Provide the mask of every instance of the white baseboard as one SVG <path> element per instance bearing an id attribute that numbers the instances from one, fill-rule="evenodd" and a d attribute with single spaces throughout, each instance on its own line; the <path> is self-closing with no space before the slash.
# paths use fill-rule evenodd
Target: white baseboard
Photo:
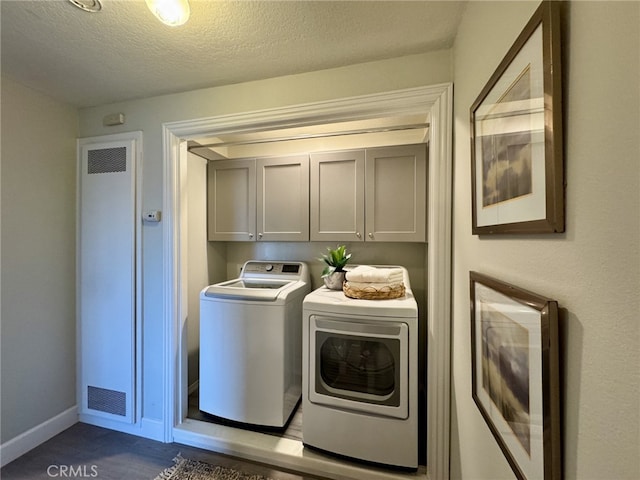
<path id="1" fill-rule="evenodd" d="M 79 416 L 79 421 L 85 423 L 105 428 L 162 442 L 164 442 L 164 425 L 161 420 L 142 418 L 139 423 L 133 424 L 113 420 L 101 416 L 82 413 Z"/>
<path id="2" fill-rule="evenodd" d="M 78 415 L 77 406 L 73 406 L 65 411 L 0 445 L 0 466 L 4 466 L 70 427 L 78 422 Z"/>

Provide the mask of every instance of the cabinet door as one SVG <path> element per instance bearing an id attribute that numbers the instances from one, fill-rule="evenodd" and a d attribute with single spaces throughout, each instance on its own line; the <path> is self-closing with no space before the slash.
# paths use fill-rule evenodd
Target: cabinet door
<path id="1" fill-rule="evenodd" d="M 364 241 L 364 177 L 365 155 L 364 150 L 345 151 L 311 154 L 310 159 L 310 237 L 312 241 Z"/>
<path id="2" fill-rule="evenodd" d="M 262 158 L 257 160 L 257 221 L 258 241 L 309 241 L 309 159 L 307 154 L 286 157 Z"/>
<path id="3" fill-rule="evenodd" d="M 365 177 L 366 207 L 365 217 L 367 241 L 403 241 L 424 242 L 426 238 L 426 144 L 366 149 Z"/>
<path id="4" fill-rule="evenodd" d="M 224 241 L 250 241 L 255 240 L 256 217 L 256 159 L 245 159 L 243 160 L 229 160 L 208 162 L 208 239 Z"/>

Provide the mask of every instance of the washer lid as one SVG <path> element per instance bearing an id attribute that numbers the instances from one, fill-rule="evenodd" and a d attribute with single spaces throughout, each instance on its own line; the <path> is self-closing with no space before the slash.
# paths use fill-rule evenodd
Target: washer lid
<path id="1" fill-rule="evenodd" d="M 209 286 L 203 290 L 204 297 L 219 298 L 225 298 L 241 300 L 268 301 L 275 301 L 281 293 L 293 285 L 301 282 L 295 281 L 272 280 L 261 278 L 250 279 L 246 278 L 239 278 Z"/>

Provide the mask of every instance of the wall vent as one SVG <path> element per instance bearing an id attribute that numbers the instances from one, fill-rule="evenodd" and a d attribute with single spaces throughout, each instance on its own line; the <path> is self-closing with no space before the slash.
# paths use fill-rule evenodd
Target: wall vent
<path id="1" fill-rule="evenodd" d="M 126 161 L 127 157 L 126 152 L 126 147 L 114 147 L 105 149 L 89 150 L 88 153 L 88 174 L 112 173 L 119 172 L 126 172 Z"/>
<path id="2" fill-rule="evenodd" d="M 116 415 L 126 416 L 126 393 L 118 391 L 89 386 L 88 387 L 88 408 L 99 411 Z"/>

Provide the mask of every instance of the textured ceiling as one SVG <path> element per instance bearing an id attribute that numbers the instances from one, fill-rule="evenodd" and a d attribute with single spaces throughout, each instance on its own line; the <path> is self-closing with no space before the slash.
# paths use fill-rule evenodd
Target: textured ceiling
<path id="1" fill-rule="evenodd" d="M 452 44 L 465 2 L 449 1 L 217 1 L 191 0 L 191 18 L 183 27 L 170 28 L 158 22 L 142 1 L 102 0 L 103 8 L 99 13 L 85 13 L 65 0 L 0 0 L 2 74 L 69 104 L 81 107 L 305 72 L 448 48 Z"/>

